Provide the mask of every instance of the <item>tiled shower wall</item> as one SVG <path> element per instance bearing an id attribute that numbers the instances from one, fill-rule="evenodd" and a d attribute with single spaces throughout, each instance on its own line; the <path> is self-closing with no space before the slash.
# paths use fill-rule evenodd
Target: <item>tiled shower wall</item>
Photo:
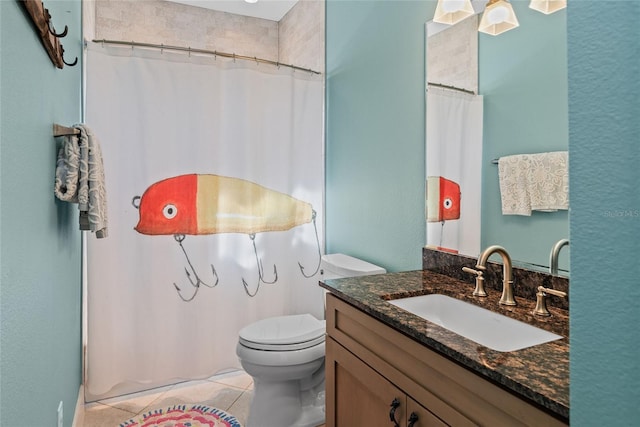
<path id="1" fill-rule="evenodd" d="M 437 83 L 469 90 L 478 93 L 478 37 L 477 33 L 478 19 L 476 15 L 427 38 L 427 58 L 428 82 Z"/>
<path id="2" fill-rule="evenodd" d="M 198 48 L 272 60 L 324 72 L 324 0 L 300 0 L 280 22 L 243 16 L 159 0 L 132 1 L 114 0 L 85 1 L 85 38 L 90 39 L 111 39 Z"/>
<path id="3" fill-rule="evenodd" d="M 325 27 L 324 22 L 325 16 L 324 12 L 325 0 L 300 0 L 279 23 L 279 44 L 280 62 L 297 65 L 317 71 L 324 72 L 324 35 Z"/>

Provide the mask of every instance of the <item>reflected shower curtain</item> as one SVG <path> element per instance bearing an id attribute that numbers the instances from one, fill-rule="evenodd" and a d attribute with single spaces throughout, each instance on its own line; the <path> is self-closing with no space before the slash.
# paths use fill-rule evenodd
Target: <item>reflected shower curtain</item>
<path id="1" fill-rule="evenodd" d="M 308 312 L 322 319 L 323 297 L 316 272 L 322 247 L 323 181 L 323 77 L 270 65 L 161 51 L 89 45 L 87 56 L 86 122 L 101 140 L 108 196 L 109 238 L 87 237 L 87 346 L 85 392 L 87 402 L 186 380 L 204 378 L 224 370 L 241 367 L 234 352 L 239 330 L 249 323 L 268 316 Z M 302 219 L 275 226 L 274 218 L 288 215 L 294 210 Z M 248 217 L 268 218 L 259 227 L 249 228 Z M 164 226 L 180 219 L 181 226 Z"/>
<path id="2" fill-rule="evenodd" d="M 426 186 L 427 246 L 447 251 L 476 256 L 480 251 L 481 209 L 481 193 L 483 100 L 482 96 L 446 89 L 430 87 L 427 92 L 427 120 L 426 167 L 427 181 Z"/>

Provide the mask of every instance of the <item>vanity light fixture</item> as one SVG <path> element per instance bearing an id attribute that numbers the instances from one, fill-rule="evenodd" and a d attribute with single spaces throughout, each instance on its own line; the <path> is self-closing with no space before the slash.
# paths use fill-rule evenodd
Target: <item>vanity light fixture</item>
<path id="1" fill-rule="evenodd" d="M 566 0 L 531 0 L 529 7 L 535 10 L 545 14 L 550 14 L 562 9 L 566 8 L 567 4 Z"/>
<path id="2" fill-rule="evenodd" d="M 507 0 L 489 0 L 481 19 L 479 26 L 478 31 L 492 35 L 497 35 L 512 29 L 518 27 L 519 23 L 511 5 Z"/>
<path id="3" fill-rule="evenodd" d="M 471 0 L 438 0 L 438 1 L 433 19 L 434 22 L 451 25 L 455 24 L 474 14 L 474 10 L 471 4 Z"/>

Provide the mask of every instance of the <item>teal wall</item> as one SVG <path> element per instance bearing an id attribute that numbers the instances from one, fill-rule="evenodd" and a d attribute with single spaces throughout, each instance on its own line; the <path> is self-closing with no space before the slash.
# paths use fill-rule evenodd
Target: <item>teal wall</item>
<path id="1" fill-rule="evenodd" d="M 425 128 L 424 65 L 425 57 L 424 24 L 436 5 L 421 1 L 358 1 L 328 0 L 326 6 L 327 121 L 326 136 L 326 251 L 347 253 L 395 271 L 421 268 L 421 248 L 425 243 L 424 192 L 424 148 Z"/>
<path id="2" fill-rule="evenodd" d="M 482 201 L 482 228 L 481 247 L 497 244 L 504 246 L 514 259 L 548 267 L 550 250 L 557 241 L 568 236 L 569 227 L 567 210 L 550 213 L 533 211 L 532 216 L 502 215 L 497 165 L 491 164 L 492 160 L 506 155 L 568 150 L 568 118 L 566 9 L 547 16 L 529 8 L 529 0 L 513 0 L 512 5 L 520 23 L 519 27 L 495 37 L 479 32 L 479 91 L 484 97 L 483 174 Z M 569 250 L 565 248 L 561 251 L 560 268 L 567 268 Z"/>
<path id="3" fill-rule="evenodd" d="M 640 327 L 640 278 L 640 201 L 639 88 L 640 2 L 616 1 L 601 2 L 571 1 L 565 15 L 567 20 L 568 102 L 570 167 L 571 307 L 571 422 L 575 426 L 636 425 L 640 417 Z M 423 244 L 423 140 L 424 118 L 423 89 L 424 56 L 422 24 L 432 17 L 436 2 L 348 2 L 328 0 L 327 9 L 327 251 L 343 251 L 369 259 L 393 270 L 420 266 L 416 260 Z"/>
<path id="4" fill-rule="evenodd" d="M 639 120 L 640 2 L 617 1 L 611 2 L 568 2 L 569 137 L 571 190 L 571 410 L 572 426 L 634 425 L 640 417 L 640 357 L 639 263 L 640 247 L 640 177 Z M 0 209 L 1 258 L 0 425 L 21 425 L 27 415 L 32 426 L 55 425 L 57 402 L 64 400 L 65 425 L 69 427 L 81 377 L 80 304 L 80 247 L 76 208 L 55 201 L 52 192 L 55 152 L 50 126 L 54 122 L 70 124 L 80 120 L 80 68 L 54 69 L 16 1 L 0 1 L 1 178 Z M 419 268 L 420 249 L 424 242 L 424 50 L 423 23 L 432 15 L 435 2 L 352 2 L 328 0 L 327 9 L 327 251 L 351 253 L 394 270 Z M 70 57 L 80 55 L 80 2 L 47 2 L 58 27 L 69 24 L 71 34 L 63 41 Z"/>
<path id="5" fill-rule="evenodd" d="M 571 422 L 577 426 L 637 426 L 640 419 L 640 203 L 640 27 L 640 1 L 571 1 L 567 15 L 568 36 L 569 112 L 570 187 L 571 210 L 570 214 L 571 256 Z"/>
<path id="6" fill-rule="evenodd" d="M 53 191 L 56 149 L 52 131 L 53 122 L 68 125 L 79 122 L 81 117 L 81 66 L 58 70 L 52 64 L 19 1 L 0 1 L 1 42 L 0 106 L 1 110 L 0 135 L 1 186 L 0 199 L 1 267 L 0 302 L 0 426 L 56 426 L 58 402 L 63 401 L 65 426 L 71 426 L 81 380 L 81 247 L 77 207 L 55 201 Z M 69 35 L 62 40 L 68 62 L 81 55 L 80 1 L 47 1 L 45 6 L 50 10 L 57 31 L 69 25 Z"/>

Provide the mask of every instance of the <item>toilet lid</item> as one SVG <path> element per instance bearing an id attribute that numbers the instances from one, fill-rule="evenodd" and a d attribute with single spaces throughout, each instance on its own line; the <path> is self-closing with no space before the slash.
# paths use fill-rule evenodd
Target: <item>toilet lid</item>
<path id="1" fill-rule="evenodd" d="M 325 321 L 321 321 L 309 314 L 304 314 L 300 315 L 294 315 L 273 317 L 261 320 L 247 326 L 239 331 L 239 339 L 241 344 L 251 348 L 263 350 L 294 350 L 307 348 L 322 343 L 325 339 Z"/>

